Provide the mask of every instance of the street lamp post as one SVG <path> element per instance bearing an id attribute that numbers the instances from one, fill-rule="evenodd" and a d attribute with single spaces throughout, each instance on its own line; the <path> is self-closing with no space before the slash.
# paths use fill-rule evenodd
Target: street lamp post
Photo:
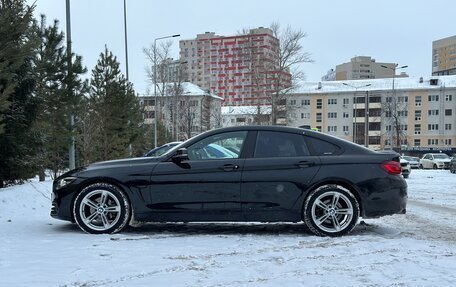
<path id="1" fill-rule="evenodd" d="M 158 139 L 157 130 L 157 121 L 158 121 L 157 117 L 159 108 L 158 109 L 158 104 L 156 92 L 157 81 L 156 76 L 157 68 L 156 70 L 157 62 L 157 57 L 156 42 L 159 40 L 176 37 L 180 37 L 180 34 L 175 34 L 173 35 L 166 36 L 162 37 L 159 37 L 154 39 L 154 47 L 153 51 L 154 55 L 154 73 L 153 77 L 154 81 L 154 101 L 155 105 L 154 114 L 154 147 L 157 147 L 157 137 Z"/>
<path id="2" fill-rule="evenodd" d="M 395 98 L 395 82 L 396 70 L 407 68 L 409 66 L 405 65 L 400 67 L 399 68 L 397 62 L 393 67 L 382 65 L 380 66 L 383 68 L 389 69 L 393 71 L 392 84 L 392 102 Z M 395 121 L 395 128 L 394 126 L 396 133 L 396 144 L 398 147 L 400 142 L 399 133 L 399 124 L 397 120 L 397 115 L 394 115 Z M 391 139 L 391 146 L 392 144 L 392 137 Z M 395 107 L 395 111 L 396 109 L 398 107 Z"/>
<path id="3" fill-rule="evenodd" d="M 345 83 L 342 84 L 344 85 L 355 89 L 354 95 L 353 100 L 354 98 L 354 105 L 355 109 L 354 118 L 353 140 L 354 143 L 358 142 L 357 141 L 357 107 L 356 94 L 358 90 L 358 89 L 366 87 L 371 86 L 371 84 L 362 85 L 360 86 L 356 86 Z M 365 145 L 367 148 L 368 144 L 368 127 L 367 129 L 368 122 L 368 118 L 366 113 L 365 115 L 365 126 L 366 124 L 365 131 Z M 365 102 L 365 109 L 367 112 L 368 98 Z M 366 90 L 366 95 L 367 97 L 368 93 Z"/>

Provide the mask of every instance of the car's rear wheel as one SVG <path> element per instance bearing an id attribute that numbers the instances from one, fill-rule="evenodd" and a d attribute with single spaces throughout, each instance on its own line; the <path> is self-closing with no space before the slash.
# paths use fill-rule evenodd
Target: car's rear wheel
<path id="1" fill-rule="evenodd" d="M 131 209 L 128 199 L 122 191 L 117 187 L 113 185 L 105 183 L 96 183 L 86 187 L 80 192 L 76 198 L 73 209 L 74 218 L 77 224 L 83 231 L 94 234 L 111 233 L 115 233 L 121 231 L 127 224 L 131 215 Z"/>
<path id="2" fill-rule="evenodd" d="M 438 167 L 435 163 L 433 166 L 433 169 L 438 169 Z"/>
<path id="3" fill-rule="evenodd" d="M 318 188 L 310 193 L 304 205 L 303 215 L 306 226 L 315 234 L 321 236 L 339 236 L 347 234 L 353 230 L 358 221 L 360 210 L 358 201 L 352 193 L 347 189 L 338 185 L 326 185 Z"/>
<path id="4" fill-rule="evenodd" d="M 419 169 L 423 169 L 424 168 L 422 164 L 420 164 L 419 167 Z"/>

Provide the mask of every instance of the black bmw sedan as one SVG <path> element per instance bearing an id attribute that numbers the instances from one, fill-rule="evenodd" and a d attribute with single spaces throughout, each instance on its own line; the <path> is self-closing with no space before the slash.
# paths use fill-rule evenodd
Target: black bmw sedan
<path id="1" fill-rule="evenodd" d="M 356 225 L 360 217 L 369 218 L 406 213 L 407 185 L 401 174 L 399 155 L 378 153 L 341 139 L 306 129 L 272 126 L 244 126 L 218 129 L 204 133 L 175 147 L 160 157 L 117 160 L 97 163 L 68 172 L 54 181 L 51 216 L 76 223 L 84 231 L 91 233 L 112 233 L 119 232 L 132 222 L 206 222 L 210 221 L 265 222 L 303 222 L 314 234 L 324 236 L 339 236 L 349 233 Z"/>

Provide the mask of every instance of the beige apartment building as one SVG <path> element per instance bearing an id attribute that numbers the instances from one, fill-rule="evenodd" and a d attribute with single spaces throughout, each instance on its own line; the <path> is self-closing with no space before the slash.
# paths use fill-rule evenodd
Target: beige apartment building
<path id="1" fill-rule="evenodd" d="M 211 32 L 200 34 L 194 39 L 180 40 L 180 60 L 183 64 L 185 80 L 191 82 L 212 93 L 224 99 L 223 106 L 252 105 L 260 103 L 267 104 L 271 97 L 271 93 L 289 86 L 292 82 L 290 73 L 279 71 L 279 40 L 273 36 L 272 29 L 260 27 L 249 31 L 244 34 L 228 36 L 221 36 Z"/>
<path id="2" fill-rule="evenodd" d="M 322 82 L 315 83 L 307 82 L 303 84 L 298 92 L 288 95 L 287 104 L 288 126 L 294 126 L 309 125 L 323 132 L 352 141 L 376 150 L 401 146 L 403 151 L 417 152 L 424 151 L 444 151 L 450 153 L 456 153 L 456 76 L 435 76 L 427 78 L 395 78 L 393 91 L 393 78 L 381 79 Z"/>
<path id="3" fill-rule="evenodd" d="M 456 75 L 456 34 L 455 36 L 444 38 L 439 40 L 433 41 L 432 46 L 432 75 Z"/>
<path id="4" fill-rule="evenodd" d="M 356 56 L 349 61 L 351 62 L 344 63 L 337 65 L 335 70 L 330 70 L 327 75 L 321 79 L 326 79 L 339 81 L 344 80 L 376 79 L 385 78 L 392 78 L 395 72 L 396 63 L 384 63 L 378 62 L 374 59 L 369 56 Z M 402 73 L 394 77 L 407 77 L 407 74 Z"/>

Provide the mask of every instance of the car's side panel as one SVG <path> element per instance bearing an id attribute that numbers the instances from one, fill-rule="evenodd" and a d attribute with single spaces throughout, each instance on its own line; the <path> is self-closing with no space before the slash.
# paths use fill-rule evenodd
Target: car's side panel
<path id="1" fill-rule="evenodd" d="M 299 221 L 301 217 L 300 213 L 292 210 L 292 208 L 297 200 L 301 197 L 311 181 L 320 168 L 320 161 L 318 157 L 314 156 L 304 156 L 300 157 L 266 158 L 251 158 L 246 160 L 242 177 L 241 198 L 242 208 L 245 221 Z"/>
<path id="2" fill-rule="evenodd" d="M 239 220 L 240 216 L 240 189 L 241 173 L 244 163 L 244 159 L 215 159 L 213 160 L 203 160 L 189 161 L 181 164 L 177 164 L 171 161 L 158 164 L 153 173 L 150 180 L 150 198 L 146 205 L 150 208 L 149 219 L 163 221 L 203 221 L 226 220 Z"/>

